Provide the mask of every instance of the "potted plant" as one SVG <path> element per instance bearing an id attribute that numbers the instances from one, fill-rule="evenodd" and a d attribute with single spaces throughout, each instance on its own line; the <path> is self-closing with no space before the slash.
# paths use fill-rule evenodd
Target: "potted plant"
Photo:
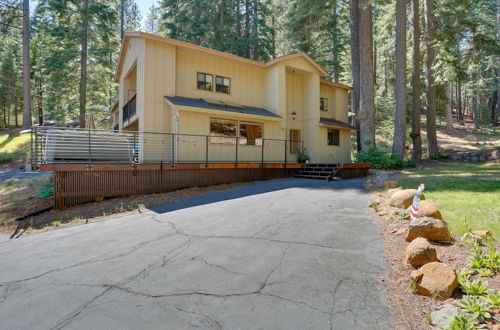
<path id="1" fill-rule="evenodd" d="M 305 163 L 309 163 L 310 158 L 305 149 L 305 148 L 301 150 L 298 150 L 297 153 L 297 159 L 298 163 L 302 163 L 301 164 Z"/>

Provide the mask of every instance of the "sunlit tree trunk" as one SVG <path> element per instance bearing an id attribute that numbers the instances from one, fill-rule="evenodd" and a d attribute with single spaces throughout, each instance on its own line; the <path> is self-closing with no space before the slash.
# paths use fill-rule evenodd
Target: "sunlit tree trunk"
<path id="1" fill-rule="evenodd" d="M 30 62 L 30 35 L 29 28 L 30 30 L 29 13 L 29 0 L 23 0 L 23 27 L 22 31 L 23 45 L 23 124 L 22 126 L 24 130 L 32 126 L 31 109 L 31 84 L 30 75 L 31 71 Z"/>
<path id="2" fill-rule="evenodd" d="M 357 115 L 359 111 L 360 85 L 360 69 L 359 65 L 360 61 L 359 46 L 359 0 L 350 0 L 350 20 L 351 52 L 352 74 L 353 79 L 352 102 L 352 111 Z M 360 127 L 359 122 L 360 121 L 356 120 L 356 127 L 357 149 L 359 151 L 361 150 L 360 135 Z"/>
<path id="3" fill-rule="evenodd" d="M 360 103 L 359 112 L 357 116 L 360 123 L 360 134 L 361 150 L 366 151 L 371 147 L 375 147 L 374 111 L 374 95 L 373 72 L 373 38 L 372 29 L 373 25 L 372 18 L 372 8 L 369 0 L 359 0 L 359 42 L 360 68 L 364 68 L 360 72 Z"/>
<path id="4" fill-rule="evenodd" d="M 412 65 L 413 65 L 412 78 L 412 130 L 411 135 L 413 146 L 413 151 L 412 155 L 413 159 L 418 160 L 422 159 L 422 149 L 421 126 L 421 89 L 420 80 L 421 70 L 420 47 L 420 7 L 419 0 L 412 0 L 412 4 L 413 42 Z"/>
<path id="5" fill-rule="evenodd" d="M 87 60 L 88 42 L 87 38 L 88 34 L 88 0 L 83 0 L 82 9 L 82 16 L 81 47 L 80 70 L 79 99 L 79 111 L 80 127 L 84 128 L 85 124 L 87 87 Z"/>
<path id="6" fill-rule="evenodd" d="M 396 0 L 396 73 L 395 96 L 396 100 L 395 119 L 393 143 L 392 152 L 399 155 L 404 156 L 405 148 L 406 115 L 406 0 Z"/>
<path id="7" fill-rule="evenodd" d="M 451 99 L 452 101 L 451 92 L 451 87 L 449 82 L 446 82 L 444 87 L 445 89 L 445 95 L 446 101 L 445 105 L 446 125 L 446 131 L 447 133 L 451 133 L 453 128 L 453 119 L 452 114 Z"/>
<path id="8" fill-rule="evenodd" d="M 436 93 L 435 76 L 433 67 L 435 59 L 436 52 L 433 44 L 435 40 L 435 21 L 433 0 L 426 0 L 426 37 L 427 59 L 426 65 L 427 79 L 427 127 L 427 134 L 428 156 L 431 157 L 437 157 L 439 152 L 438 148 L 436 132 Z"/>

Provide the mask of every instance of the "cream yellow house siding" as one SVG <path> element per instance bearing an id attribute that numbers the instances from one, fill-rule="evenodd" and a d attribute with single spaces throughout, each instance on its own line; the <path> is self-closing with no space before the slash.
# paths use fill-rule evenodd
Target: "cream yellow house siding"
<path id="1" fill-rule="evenodd" d="M 205 55 L 181 49 L 177 49 L 176 92 L 177 96 L 193 98 L 201 98 L 214 99 L 256 107 L 264 107 L 264 86 L 265 74 L 264 69 L 256 68 L 249 65 L 234 62 L 211 55 Z M 213 91 L 206 91 L 197 89 L 197 72 L 211 74 L 215 83 L 216 75 L 230 79 L 230 94 L 220 93 Z"/>

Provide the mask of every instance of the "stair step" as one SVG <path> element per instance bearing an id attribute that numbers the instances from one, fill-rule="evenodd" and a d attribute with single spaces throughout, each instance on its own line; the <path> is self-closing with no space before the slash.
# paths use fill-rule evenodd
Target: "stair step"
<path id="1" fill-rule="evenodd" d="M 319 176 L 306 175 L 300 174 L 295 174 L 294 177 L 301 178 L 316 179 L 321 180 L 325 180 L 329 177 Z"/>
<path id="2" fill-rule="evenodd" d="M 317 176 L 327 176 L 331 175 L 331 172 L 320 172 L 308 171 L 300 170 L 302 171 L 298 171 L 298 174 L 304 175 Z"/>

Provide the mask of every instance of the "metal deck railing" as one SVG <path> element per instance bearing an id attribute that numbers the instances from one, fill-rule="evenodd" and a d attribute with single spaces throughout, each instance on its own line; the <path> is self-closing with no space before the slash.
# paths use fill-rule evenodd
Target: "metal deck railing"
<path id="1" fill-rule="evenodd" d="M 303 141 L 298 141 L 274 139 L 249 139 L 242 137 L 212 136 L 204 135 L 162 133 L 97 130 L 51 127 L 43 127 L 33 126 L 31 132 L 32 145 L 31 152 L 32 163 L 35 168 L 42 164 L 61 164 L 82 163 L 91 165 L 95 163 L 125 163 L 129 164 L 152 163 L 203 163 L 207 166 L 211 163 L 267 163 L 298 163 L 298 154 L 291 150 L 303 150 L 304 146 Z"/>

